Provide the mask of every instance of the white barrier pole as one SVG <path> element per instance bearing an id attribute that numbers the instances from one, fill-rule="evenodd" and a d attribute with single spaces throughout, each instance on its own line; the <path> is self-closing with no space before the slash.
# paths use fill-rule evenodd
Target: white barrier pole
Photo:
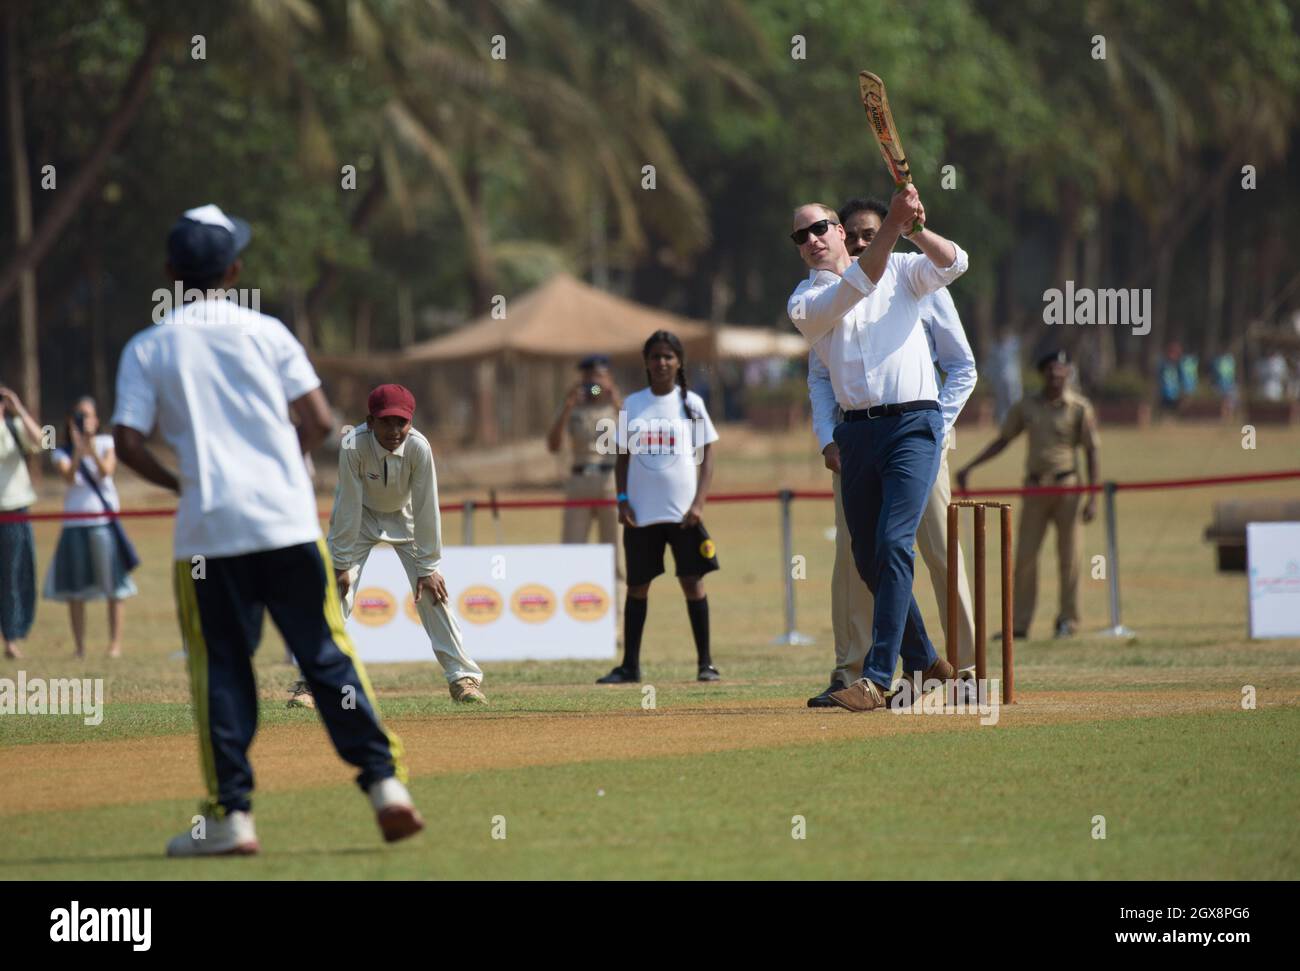
<path id="1" fill-rule="evenodd" d="M 785 599 L 785 633 L 774 639 L 773 644 L 795 646 L 813 644 L 814 639 L 797 631 L 795 617 L 794 581 L 792 567 L 793 556 L 792 513 L 793 492 L 788 489 L 780 491 L 782 542 L 782 570 Z"/>

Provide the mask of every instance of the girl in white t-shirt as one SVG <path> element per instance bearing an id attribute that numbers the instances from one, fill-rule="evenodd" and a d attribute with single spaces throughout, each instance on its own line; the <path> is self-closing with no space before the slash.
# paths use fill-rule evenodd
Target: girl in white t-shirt
<path id="1" fill-rule="evenodd" d="M 68 603 L 77 657 L 85 656 L 85 601 L 107 599 L 110 634 L 109 657 L 120 657 L 123 620 L 123 600 L 138 592 L 119 555 L 116 539 L 106 516 L 65 519 L 54 557 L 45 580 L 44 598 Z M 116 464 L 112 435 L 98 435 L 99 423 L 94 399 L 85 396 L 77 402 L 66 426 L 67 446 L 53 452 L 54 463 L 68 486 L 64 502 L 64 512 L 89 513 L 104 512 L 104 504 L 86 480 L 83 468 L 88 471 L 111 509 L 118 512 L 120 505 L 112 477 Z"/>
<path id="2" fill-rule="evenodd" d="M 627 574 L 627 596 L 624 612 L 624 655 L 622 664 L 596 683 L 633 683 L 641 681 L 639 657 L 651 581 L 664 572 L 664 547 L 672 547 L 678 580 L 684 593 L 697 653 L 698 681 L 718 681 L 720 676 L 710 657 L 708 602 L 704 591 L 703 574 L 719 569 L 714 544 L 701 520 L 713 470 L 712 443 L 719 439 L 700 396 L 688 390 L 684 376 L 685 356 L 681 341 L 669 331 L 658 331 L 647 340 L 642 353 L 650 386 L 627 397 L 619 417 L 616 479 Z"/>

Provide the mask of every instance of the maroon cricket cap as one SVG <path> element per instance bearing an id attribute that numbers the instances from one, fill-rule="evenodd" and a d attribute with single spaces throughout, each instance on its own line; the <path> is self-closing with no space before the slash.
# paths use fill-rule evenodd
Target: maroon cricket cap
<path id="1" fill-rule="evenodd" d="M 413 418 L 415 403 L 412 393 L 406 388 L 397 384 L 385 384 L 377 387 L 370 392 L 368 399 L 368 413 L 375 418 L 399 416 L 409 421 Z"/>

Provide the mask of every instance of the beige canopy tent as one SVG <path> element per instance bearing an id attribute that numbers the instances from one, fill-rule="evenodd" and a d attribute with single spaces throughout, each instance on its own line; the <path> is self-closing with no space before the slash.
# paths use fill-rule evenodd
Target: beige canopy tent
<path id="1" fill-rule="evenodd" d="M 401 351 L 361 355 L 317 355 L 314 360 L 333 398 L 351 420 L 357 416 L 369 387 L 384 380 L 405 383 L 417 396 L 421 428 L 441 427 L 444 435 L 465 445 L 485 445 L 544 433 L 574 376 L 574 366 L 582 356 L 599 353 L 611 356 L 622 373 L 625 389 L 640 386 L 640 350 L 650 334 L 661 329 L 672 331 L 682 340 L 690 363 L 714 360 L 714 327 L 622 298 L 562 273 L 535 289 L 447 335 L 413 345 Z"/>

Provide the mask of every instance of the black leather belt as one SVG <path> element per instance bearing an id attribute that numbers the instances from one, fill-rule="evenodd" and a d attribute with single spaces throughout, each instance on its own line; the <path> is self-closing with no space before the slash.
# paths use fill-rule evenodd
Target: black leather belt
<path id="1" fill-rule="evenodd" d="M 873 406 L 863 410 L 853 410 L 844 412 L 844 420 L 851 422 L 894 416 L 910 412 L 924 410 L 940 410 L 939 402 L 932 400 L 916 400 L 908 402 Z"/>
<path id="2" fill-rule="evenodd" d="M 613 465 L 599 464 L 594 463 L 586 465 L 575 465 L 571 467 L 571 473 L 575 475 L 583 475 L 612 472 L 616 467 Z"/>

